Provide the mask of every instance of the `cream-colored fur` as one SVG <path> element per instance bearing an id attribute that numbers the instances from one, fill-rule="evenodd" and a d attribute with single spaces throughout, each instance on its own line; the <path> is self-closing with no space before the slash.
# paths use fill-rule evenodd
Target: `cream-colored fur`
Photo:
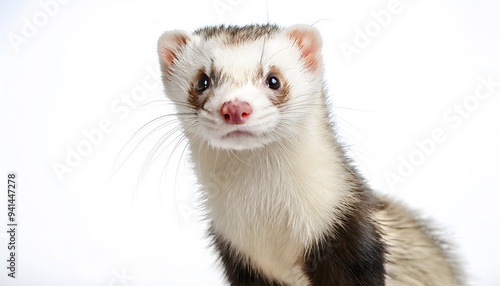
<path id="1" fill-rule="evenodd" d="M 387 249 L 388 253 L 386 266 L 387 278 L 387 286 L 394 286 L 408 285 L 421 286 L 430 285 L 435 286 L 450 286 L 461 285 L 460 276 L 463 276 L 458 271 L 454 261 L 450 257 L 446 250 L 447 244 L 440 241 L 424 222 L 417 219 L 415 214 L 407 209 L 401 204 L 386 197 L 380 197 L 381 205 L 385 206 L 375 213 L 375 217 L 382 229 L 383 237 L 387 244 Z"/>

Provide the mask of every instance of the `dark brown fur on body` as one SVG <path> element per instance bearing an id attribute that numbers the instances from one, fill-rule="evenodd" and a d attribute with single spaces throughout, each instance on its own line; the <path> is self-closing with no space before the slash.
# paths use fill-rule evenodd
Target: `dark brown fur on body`
<path id="1" fill-rule="evenodd" d="M 372 207 L 370 205 L 371 199 L 366 200 L 369 194 L 363 194 L 363 198 L 353 205 L 341 220 L 341 226 L 333 227 L 331 231 L 314 246 L 308 252 L 304 257 L 305 271 L 310 278 L 311 285 L 367 285 L 380 286 L 385 285 L 385 244 L 381 238 L 380 231 L 375 223 L 371 218 L 370 211 Z"/>

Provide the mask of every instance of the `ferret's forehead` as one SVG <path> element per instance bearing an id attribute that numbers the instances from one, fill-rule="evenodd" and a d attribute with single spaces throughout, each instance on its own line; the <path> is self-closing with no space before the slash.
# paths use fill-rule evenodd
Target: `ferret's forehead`
<path id="1" fill-rule="evenodd" d="M 205 68 L 225 79 L 224 82 L 230 82 L 242 84 L 256 78 L 263 64 L 262 62 L 266 52 L 263 49 L 263 42 L 259 41 L 253 41 L 255 42 L 237 45 L 227 46 L 220 44 L 211 46 L 210 50 L 206 51 L 211 61 L 210 66 Z"/>
<path id="2" fill-rule="evenodd" d="M 271 38 L 261 38 L 250 41 L 246 41 L 235 44 L 228 44 L 217 39 L 203 39 L 198 44 L 198 50 L 201 50 L 206 59 L 204 68 L 206 72 L 214 73 L 219 75 L 230 82 L 243 83 L 253 80 L 265 73 L 269 70 L 271 66 L 282 67 L 280 66 L 288 65 L 292 58 L 290 57 L 293 45 L 290 41 L 284 40 L 277 37 Z"/>
<path id="3" fill-rule="evenodd" d="M 207 71 L 220 75 L 221 78 L 225 79 L 223 82 L 242 84 L 259 79 L 265 73 L 269 70 L 271 66 L 282 66 L 285 62 L 281 59 L 283 54 L 278 51 L 283 50 L 283 44 L 272 39 L 260 39 L 250 42 L 243 43 L 236 45 L 227 45 L 220 43 L 211 44 L 209 50 L 205 50 L 210 60 L 210 67 L 205 67 Z"/>
<path id="4" fill-rule="evenodd" d="M 218 45 L 212 46 L 212 48 L 209 52 L 215 66 L 223 66 L 228 69 L 231 66 L 242 67 L 247 66 L 252 63 L 255 65 L 259 63 L 266 52 L 263 40 L 258 40 L 253 42 L 237 45 L 232 46 Z"/>

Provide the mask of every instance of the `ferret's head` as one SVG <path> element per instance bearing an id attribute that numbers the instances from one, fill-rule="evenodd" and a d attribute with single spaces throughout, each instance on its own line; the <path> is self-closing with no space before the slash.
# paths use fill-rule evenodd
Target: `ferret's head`
<path id="1" fill-rule="evenodd" d="M 283 28 L 272 25 L 253 25 L 241 27 L 207 27 L 191 33 L 178 30 L 165 32 L 158 41 L 158 50 L 166 94 L 175 104 L 186 133 L 191 140 L 202 140 L 217 148 L 240 150 L 259 148 L 271 143 L 289 139 L 298 136 L 307 116 L 316 111 L 323 95 L 323 69 L 321 57 L 321 41 L 318 31 L 313 27 L 301 25 Z"/>

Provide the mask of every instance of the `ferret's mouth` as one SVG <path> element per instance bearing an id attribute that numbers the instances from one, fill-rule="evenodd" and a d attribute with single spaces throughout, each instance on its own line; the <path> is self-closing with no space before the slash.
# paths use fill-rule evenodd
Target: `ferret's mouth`
<path id="1" fill-rule="evenodd" d="M 246 131 L 238 130 L 234 131 L 233 131 L 226 134 L 222 137 L 223 139 L 232 138 L 254 137 L 254 134 L 250 132 Z"/>
<path id="2" fill-rule="evenodd" d="M 207 141 L 213 146 L 219 148 L 233 150 L 245 150 L 254 149 L 262 147 L 268 143 L 270 143 L 269 137 L 265 133 L 259 132 L 261 130 L 255 130 L 248 131 L 239 129 L 223 133 L 218 135 L 208 132 L 207 136 L 212 136 Z"/>

